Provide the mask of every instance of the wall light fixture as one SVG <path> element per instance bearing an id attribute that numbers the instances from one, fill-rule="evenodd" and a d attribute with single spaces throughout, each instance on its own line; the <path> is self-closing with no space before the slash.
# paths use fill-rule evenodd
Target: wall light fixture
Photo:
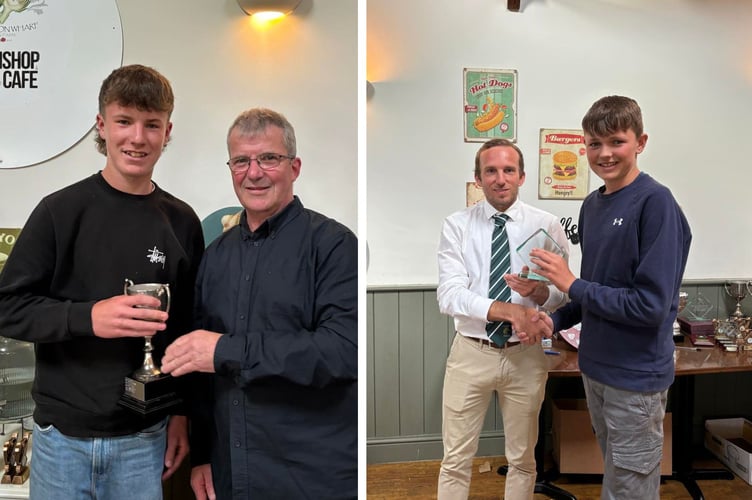
<path id="1" fill-rule="evenodd" d="M 237 0 L 238 4 L 244 12 L 249 15 L 266 20 L 270 20 L 286 16 L 294 11 L 302 1 L 300 0 Z"/>

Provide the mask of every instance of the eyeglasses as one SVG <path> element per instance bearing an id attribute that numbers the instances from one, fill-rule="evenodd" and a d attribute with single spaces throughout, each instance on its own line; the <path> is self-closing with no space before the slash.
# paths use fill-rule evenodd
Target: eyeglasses
<path id="1" fill-rule="evenodd" d="M 244 172 L 249 169 L 251 164 L 254 159 L 262 170 L 271 170 L 277 168 L 284 159 L 293 160 L 295 156 L 270 153 L 262 153 L 255 157 L 244 156 L 240 156 L 230 159 L 227 163 L 232 172 Z"/>

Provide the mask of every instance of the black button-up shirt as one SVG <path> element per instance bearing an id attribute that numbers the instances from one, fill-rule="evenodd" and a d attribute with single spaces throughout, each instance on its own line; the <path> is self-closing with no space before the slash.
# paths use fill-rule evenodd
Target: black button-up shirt
<path id="1" fill-rule="evenodd" d="M 213 400 L 211 416 L 197 414 L 192 432 L 193 465 L 211 461 L 214 484 L 219 498 L 310 499 L 356 498 L 357 494 L 357 240 L 353 233 L 340 223 L 304 208 L 297 197 L 286 208 L 251 233 L 244 213 L 238 226 L 220 236 L 206 251 L 196 284 L 196 327 L 224 334 L 215 348 L 215 375 L 211 376 L 211 392 L 197 391 L 199 407 Z"/>

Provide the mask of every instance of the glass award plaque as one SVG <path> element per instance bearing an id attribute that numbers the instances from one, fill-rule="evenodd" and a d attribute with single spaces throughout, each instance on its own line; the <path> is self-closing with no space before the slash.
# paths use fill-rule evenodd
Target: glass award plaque
<path id="1" fill-rule="evenodd" d="M 520 273 L 518 276 L 529 279 L 543 281 L 548 281 L 545 277 L 539 275 L 535 272 L 538 267 L 531 262 L 530 253 L 534 248 L 542 249 L 556 254 L 566 258 L 567 254 L 559 245 L 544 229 L 540 228 L 524 241 L 516 250 L 517 253 L 529 270 L 527 273 Z"/>
<path id="2" fill-rule="evenodd" d="M 697 296 L 693 299 L 688 301 L 685 310 L 690 319 L 696 321 L 706 321 L 712 319 L 712 314 L 714 307 L 712 303 L 700 293 L 698 292 Z"/>

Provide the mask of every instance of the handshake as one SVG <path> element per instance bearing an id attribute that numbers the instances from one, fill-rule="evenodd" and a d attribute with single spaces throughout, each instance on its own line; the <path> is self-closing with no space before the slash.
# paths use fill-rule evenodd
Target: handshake
<path id="1" fill-rule="evenodd" d="M 517 304 L 495 301 L 489 310 L 488 317 L 488 321 L 503 321 L 510 322 L 515 332 L 521 343 L 530 345 L 538 343 L 544 338 L 551 338 L 553 334 L 553 323 L 550 317 L 544 312 Z"/>

